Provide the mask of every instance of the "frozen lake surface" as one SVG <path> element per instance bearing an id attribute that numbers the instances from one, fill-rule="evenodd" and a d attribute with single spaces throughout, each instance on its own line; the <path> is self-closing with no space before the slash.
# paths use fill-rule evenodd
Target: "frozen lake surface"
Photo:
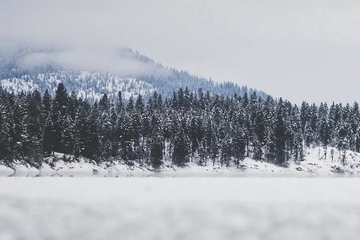
<path id="1" fill-rule="evenodd" d="M 140 239 L 168 240 L 177 239 L 295 239 L 360 239 L 360 179 L 356 178 L 46 178 L 19 178 L 0 178 L 0 239 Z"/>

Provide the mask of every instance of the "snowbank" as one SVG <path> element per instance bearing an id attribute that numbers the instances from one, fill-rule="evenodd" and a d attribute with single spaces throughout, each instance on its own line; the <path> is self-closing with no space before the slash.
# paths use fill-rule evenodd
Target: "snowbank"
<path id="1" fill-rule="evenodd" d="M 0 177 L 7 176 L 9 176 L 14 173 L 14 170 L 6 166 L 0 164 Z"/>
<path id="2" fill-rule="evenodd" d="M 156 169 L 136 163 L 132 167 L 123 162 L 103 163 L 99 165 L 89 162 L 89 160 L 82 158 L 77 162 L 68 162 L 63 160 L 63 154 L 57 152 L 54 157 L 47 158 L 41 168 L 37 169 L 33 167 L 26 166 L 22 163 L 14 164 L 15 173 L 11 168 L 0 165 L 0 176 L 47 176 L 70 177 L 87 177 L 91 176 L 106 177 L 250 177 L 317 177 L 340 176 L 360 176 L 360 154 L 350 151 L 345 152 L 345 161 L 343 161 L 343 153 L 333 148 L 327 148 L 326 160 L 324 154 L 325 152 L 323 148 L 316 147 L 307 149 L 304 161 L 299 162 L 289 161 L 288 167 L 283 167 L 263 161 L 257 161 L 247 158 L 242 161 L 239 167 L 233 166 L 221 166 L 218 162 L 213 166 L 213 162 L 209 162 L 204 166 L 200 166 L 192 162 L 183 167 L 174 166 L 170 162 L 165 162 L 160 169 Z"/>

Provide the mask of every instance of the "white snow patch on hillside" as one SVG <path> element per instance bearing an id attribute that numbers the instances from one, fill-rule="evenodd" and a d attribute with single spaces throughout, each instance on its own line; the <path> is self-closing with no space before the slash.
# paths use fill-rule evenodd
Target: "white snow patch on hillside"
<path id="1" fill-rule="evenodd" d="M 100 100 L 104 93 L 107 93 L 109 97 L 117 97 L 118 92 L 121 91 L 125 99 L 128 99 L 132 96 L 137 97 L 139 94 L 144 95 L 150 94 L 156 91 L 153 85 L 133 78 L 125 78 L 108 73 L 82 71 L 78 74 L 72 74 L 67 72 L 61 73 L 52 73 L 28 75 L 24 75 L 19 78 L 9 78 L 0 80 L 0 86 L 7 91 L 10 92 L 18 93 L 22 91 L 27 92 L 37 90 L 41 92 L 45 91 L 47 89 L 52 93 L 54 93 L 57 87 L 58 83 L 62 82 L 68 90 L 68 92 L 75 91 L 78 98 Z"/>
<path id="2" fill-rule="evenodd" d="M 12 78 L 10 79 L 4 79 L 0 80 L 2 88 L 11 93 L 18 93 L 22 91 L 27 92 L 33 91 L 39 88 L 38 87 L 38 86 L 31 81 L 26 81 L 22 79 Z"/>

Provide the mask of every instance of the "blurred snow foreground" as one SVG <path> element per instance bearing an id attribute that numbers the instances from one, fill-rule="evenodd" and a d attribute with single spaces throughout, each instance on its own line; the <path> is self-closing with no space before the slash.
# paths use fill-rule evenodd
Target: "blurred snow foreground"
<path id="1" fill-rule="evenodd" d="M 158 240 L 187 239 L 225 239 L 229 240 L 234 239 L 357 239 L 360 234 L 360 179 L 356 178 L 86 178 L 17 178 L 0 178 L 0 240 L 15 239 L 154 239 Z"/>
<path id="2" fill-rule="evenodd" d="M 348 151 L 344 162 L 341 153 L 336 152 L 325 160 L 320 148 L 308 149 L 305 161 L 298 163 L 290 161 L 288 166 L 282 167 L 248 158 L 243 161 L 240 169 L 217 165 L 199 166 L 193 163 L 181 168 L 165 163 L 160 171 L 138 164 L 130 166 L 120 162 L 116 163 L 97 165 L 83 159 L 78 162 L 72 163 L 61 161 L 62 155 L 58 154 L 56 162 L 47 161 L 40 169 L 33 168 L 17 162 L 10 168 L 0 164 L 0 196 L 0 240 L 41 239 L 120 239 L 133 240 L 152 239 L 156 240 L 219 239 L 272 239 L 276 240 L 289 239 L 360 239 L 360 179 L 358 178 L 360 170 L 360 154 Z M 24 178 L 24 176 L 43 176 L 38 178 Z M 356 176 L 353 178 L 339 178 L 339 176 Z M 9 178 L 3 176 L 17 176 Z"/>

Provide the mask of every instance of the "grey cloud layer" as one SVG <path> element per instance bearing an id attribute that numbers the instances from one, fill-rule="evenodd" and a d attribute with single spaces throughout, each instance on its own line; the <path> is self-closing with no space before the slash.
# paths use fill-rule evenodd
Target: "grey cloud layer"
<path id="1" fill-rule="evenodd" d="M 2 0 L 0 4 L 0 14 L 5 21 L 0 21 L 0 39 L 3 45 L 7 45 L 29 42 L 34 45 L 49 44 L 60 46 L 71 46 L 74 51 L 60 54 L 57 59 L 67 62 L 74 60 L 92 66 L 118 68 L 113 62 L 110 52 L 92 54 L 93 48 L 118 44 L 129 46 L 169 66 L 187 70 L 200 75 L 223 81 L 228 80 L 256 87 L 277 96 L 283 96 L 294 101 L 306 100 L 311 101 L 337 101 L 350 102 L 358 99 L 355 89 L 360 88 L 358 67 L 354 63 L 360 59 L 360 2 L 352 0 L 297 0 L 293 1 L 281 0 L 226 0 L 222 1 L 210 0 L 188 0 L 178 1 L 156 0 L 89 1 L 81 0 L 48 1 L 42 0 L 27 1 L 23 0 Z M 41 56 L 33 56 L 32 61 L 41 61 Z M 134 64 L 128 64 L 131 69 Z"/>

